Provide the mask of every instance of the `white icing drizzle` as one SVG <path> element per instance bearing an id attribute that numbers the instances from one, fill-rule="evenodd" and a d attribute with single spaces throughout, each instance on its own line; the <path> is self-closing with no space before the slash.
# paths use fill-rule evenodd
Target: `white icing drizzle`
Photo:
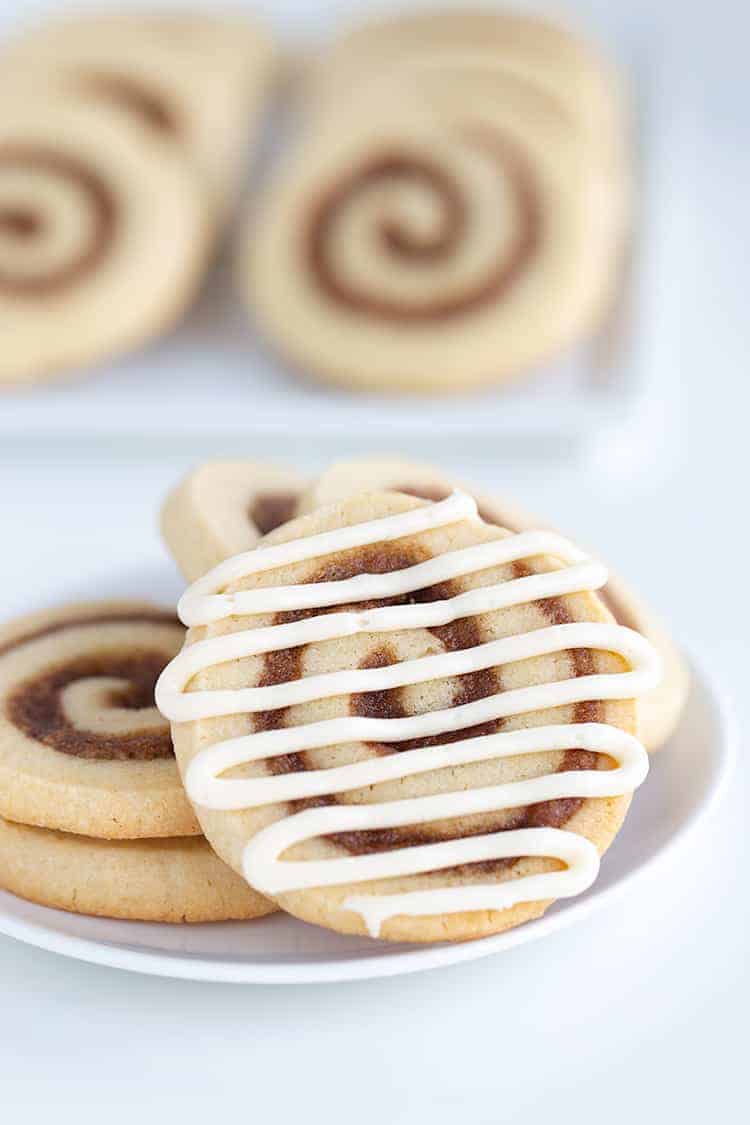
<path id="1" fill-rule="evenodd" d="M 403 827 L 565 798 L 613 797 L 630 792 L 646 778 L 648 758 L 638 739 L 607 723 L 555 724 L 478 736 L 326 769 L 244 778 L 222 777 L 231 767 L 354 740 L 392 743 L 456 731 L 486 722 L 591 700 L 631 699 L 653 688 L 660 678 L 659 656 L 644 638 L 623 626 L 605 623 L 573 623 L 550 626 L 465 649 L 375 668 L 334 671 L 266 687 L 189 691 L 190 682 L 198 673 L 227 661 L 347 636 L 441 626 L 474 615 L 571 593 L 599 589 L 607 582 L 607 570 L 557 534 L 544 531 L 526 532 L 448 552 L 390 573 L 362 574 L 343 580 L 222 593 L 229 584 L 248 576 L 357 547 L 396 540 L 477 516 L 475 501 L 456 492 L 446 500 L 395 515 L 248 552 L 222 563 L 188 589 L 177 607 L 185 625 L 204 625 L 234 616 L 320 608 L 389 598 L 492 567 L 545 554 L 565 564 L 559 569 L 478 588 L 441 601 L 321 614 L 301 621 L 240 631 L 200 641 L 184 649 L 162 672 L 155 694 L 160 711 L 174 723 L 265 711 L 334 696 L 388 690 L 575 649 L 598 649 L 621 655 L 629 671 L 593 674 L 506 691 L 450 708 L 401 718 L 379 719 L 353 715 L 231 738 L 199 750 L 184 776 L 188 794 L 196 804 L 211 809 L 238 810 L 350 791 L 435 770 L 524 754 L 581 749 L 609 756 L 615 768 L 560 772 L 489 787 L 379 803 L 323 806 L 284 816 L 253 836 L 243 854 L 244 875 L 257 890 L 268 894 L 415 875 L 474 862 L 520 856 L 554 858 L 561 869 L 492 883 L 395 893 L 350 895 L 342 907 L 359 913 L 375 937 L 388 917 L 508 908 L 520 902 L 568 897 L 584 891 L 597 876 L 599 861 L 595 845 L 578 833 L 546 827 L 520 829 L 334 859 L 293 861 L 281 858 L 295 844 L 334 833 Z"/>

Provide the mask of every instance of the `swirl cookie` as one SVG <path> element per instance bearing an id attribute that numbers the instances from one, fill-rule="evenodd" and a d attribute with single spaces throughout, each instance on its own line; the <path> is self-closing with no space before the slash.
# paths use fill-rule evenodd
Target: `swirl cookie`
<path id="1" fill-rule="evenodd" d="M 623 198 L 609 167 L 574 130 L 564 130 L 546 108 L 501 96 L 487 97 L 481 85 L 446 91 L 441 73 L 431 83 L 432 97 L 408 78 L 392 79 L 351 94 L 344 106 L 310 120 L 302 140 L 260 197 L 239 260 L 239 285 L 259 327 L 299 369 L 346 387 L 388 391 L 455 391 L 516 377 L 586 337 L 601 322 L 612 300 L 623 224 Z"/>
<path id="2" fill-rule="evenodd" d="M 217 858 L 205 840 L 199 837 L 152 840 L 100 840 L 10 822 L 0 817 L 0 887 L 35 903 L 81 914 L 166 923 L 248 920 L 267 913 L 274 908 Z"/>
<path id="3" fill-rule="evenodd" d="M 261 537 L 296 515 L 299 499 L 307 484 L 306 479 L 293 470 L 249 461 L 216 461 L 203 464 L 187 475 L 168 496 L 161 510 L 161 532 L 169 550 L 186 578 L 191 582 L 228 557 L 250 549 Z"/>
<path id="4" fill-rule="evenodd" d="M 138 128 L 117 111 L 41 98 L 24 98 L 5 92 L 0 113 L 0 362 L 0 384 L 47 379 L 130 350 L 170 327 L 180 316 L 197 289 L 206 261 L 209 235 L 202 198 L 193 173 L 182 154 Z"/>
<path id="5" fill-rule="evenodd" d="M 137 602 L 102 602 L 69 606 L 21 618 L 0 629 L 0 816 L 26 824 L 109 839 L 198 835 L 200 830 L 183 790 L 174 759 L 169 728 L 154 706 L 153 693 L 157 676 L 182 645 L 184 630 L 171 612 Z"/>
<path id="6" fill-rule="evenodd" d="M 600 51 L 567 26 L 534 14 L 461 7 L 419 12 L 371 20 L 342 34 L 314 68 L 314 86 L 326 99 L 339 96 L 344 85 L 357 80 L 365 72 L 381 74 L 404 68 L 416 73 L 434 71 L 444 75 L 492 72 L 502 81 L 507 97 L 522 95 L 542 102 L 589 137 L 593 143 L 614 151 L 621 146 L 626 130 L 623 92 L 618 74 L 602 57 Z"/>
<path id="7" fill-rule="evenodd" d="M 663 664 L 663 675 L 659 684 L 639 699 L 639 736 L 649 751 L 660 749 L 674 731 L 684 708 L 689 688 L 689 675 L 686 662 L 663 624 L 620 577 L 610 572 L 606 585 L 599 590 L 598 594 L 618 623 L 635 630 L 647 638 L 659 653 Z M 445 500 L 459 483 L 433 467 L 419 462 L 381 458 L 341 462 L 333 465 L 314 482 L 302 497 L 299 504 L 300 514 L 343 501 L 361 492 L 391 490 L 431 501 Z M 536 518 L 504 497 L 490 496 L 460 482 L 476 499 L 480 516 L 486 523 L 498 525 L 512 532 L 530 531 L 550 524 Z"/>
<path id="8" fill-rule="evenodd" d="M 275 74 L 276 58 L 270 38 L 258 24 L 248 19 L 186 13 L 111 13 L 87 14 L 50 22 L 15 40 L 4 56 L 4 82 L 53 82 L 57 90 L 98 105 L 115 105 L 144 130 L 186 153 L 198 174 L 216 220 L 223 221 L 234 202 L 242 179 L 248 148 L 259 130 L 265 99 Z"/>
<path id="9" fill-rule="evenodd" d="M 155 697 L 171 723 L 178 764 L 206 835 L 219 855 L 259 890 L 294 915 L 336 930 L 411 941 L 462 940 L 500 931 L 542 914 L 551 901 L 583 891 L 596 878 L 600 858 L 623 822 L 632 792 L 647 774 L 648 757 L 635 736 L 637 695 L 652 688 L 659 673 L 657 656 L 644 638 L 616 624 L 594 592 L 606 582 L 606 570 L 551 532 L 511 535 L 478 519 L 474 502 L 463 493 L 432 505 L 400 494 L 363 495 L 288 523 L 265 539 L 261 548 L 229 560 L 189 588 L 181 603 L 182 619 L 190 626 L 185 649 L 161 675 Z"/>

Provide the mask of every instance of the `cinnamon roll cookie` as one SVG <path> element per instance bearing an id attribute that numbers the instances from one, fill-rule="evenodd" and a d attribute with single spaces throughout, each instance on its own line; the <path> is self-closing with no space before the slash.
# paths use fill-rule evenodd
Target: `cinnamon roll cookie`
<path id="1" fill-rule="evenodd" d="M 73 605 L 20 618 L 0 629 L 0 816 L 29 825 L 110 839 L 198 835 L 200 828 L 183 791 L 175 763 L 168 726 L 154 706 L 153 692 L 157 676 L 182 645 L 184 630 L 172 612 L 139 602 L 103 602 Z"/>
<path id="2" fill-rule="evenodd" d="M 552 900 L 582 892 L 596 877 L 600 858 L 622 824 L 633 791 L 647 775 L 648 757 L 636 737 L 636 696 L 654 687 L 659 659 L 643 637 L 616 624 L 595 591 L 606 582 L 606 570 L 552 532 L 512 535 L 482 522 L 465 493 L 434 504 L 397 494 L 376 493 L 353 498 L 286 524 L 265 538 L 260 549 L 230 559 L 193 585 L 181 601 L 181 615 L 189 627 L 186 646 L 160 677 L 155 698 L 171 722 L 178 764 L 205 833 L 219 855 L 256 888 L 294 915 L 339 931 L 413 941 L 462 940 L 500 931 L 542 914 Z"/>
<path id="3" fill-rule="evenodd" d="M 610 166 L 575 129 L 565 129 L 543 103 L 494 91 L 489 98 L 485 80 L 451 84 L 437 71 L 425 82 L 407 74 L 366 85 L 338 106 L 311 118 L 297 149 L 270 182 L 255 209 L 239 262 L 240 285 L 259 327 L 299 369 L 347 387 L 387 391 L 454 391 L 515 378 L 587 336 L 600 323 L 612 300 L 624 220 L 623 195 Z"/>
<path id="4" fill-rule="evenodd" d="M 305 478 L 291 469 L 248 461 L 215 461 L 205 463 L 187 475 L 170 493 L 161 509 L 161 532 L 170 552 L 187 579 L 192 581 L 228 557 L 250 549 L 266 534 L 294 516 L 302 493 L 308 483 Z"/>
<path id="5" fill-rule="evenodd" d="M 36 903 L 81 914 L 166 923 L 227 921 L 260 917 L 273 909 L 272 904 L 259 895 L 217 857 L 202 837 L 148 840 L 100 840 L 11 822 L 0 817 L 0 888 Z"/>
<path id="6" fill-rule="evenodd" d="M 372 20 L 349 29 L 321 56 L 313 71 L 312 89 L 327 99 L 340 96 L 342 89 L 366 72 L 383 75 L 406 69 L 417 75 L 433 72 L 454 80 L 457 75 L 495 74 L 507 97 L 524 96 L 544 105 L 561 120 L 585 134 L 594 143 L 613 153 L 621 150 L 627 131 L 626 101 L 620 76 L 598 48 L 572 28 L 538 14 L 460 7 L 406 13 Z"/>
<path id="7" fill-rule="evenodd" d="M 196 12 L 140 12 L 88 13 L 49 22 L 19 37 L 7 50 L 4 57 L 4 82 L 52 83 L 60 96 L 82 99 L 97 106 L 117 105 L 139 127 L 185 153 L 197 172 L 215 220 L 226 218 L 240 187 L 249 147 L 259 131 L 265 101 L 276 72 L 276 55 L 270 37 L 258 23 L 249 19 Z"/>
<path id="8" fill-rule="evenodd" d="M 193 173 L 182 153 L 138 128 L 121 112 L 43 97 L 22 97 L 4 89 L 0 114 L 0 339 L 0 384 L 48 379 L 125 352 L 157 335 L 175 323 L 195 293 L 206 262 L 209 234 L 204 204 Z"/>
<path id="9" fill-rule="evenodd" d="M 539 519 L 505 497 L 489 495 L 451 477 L 424 463 L 388 458 L 373 458 L 340 462 L 329 467 L 300 498 L 299 513 L 305 513 L 342 501 L 362 492 L 390 490 L 433 501 L 445 499 L 458 486 L 467 490 L 477 501 L 479 514 L 485 522 L 516 532 L 550 526 L 548 521 Z M 637 631 L 647 638 L 660 654 L 663 666 L 663 675 L 659 684 L 639 699 L 639 736 L 650 752 L 663 746 L 675 729 L 684 708 L 689 688 L 689 674 L 685 660 L 668 631 L 658 617 L 620 577 L 610 572 L 606 585 L 599 590 L 598 594 L 618 623 Z"/>

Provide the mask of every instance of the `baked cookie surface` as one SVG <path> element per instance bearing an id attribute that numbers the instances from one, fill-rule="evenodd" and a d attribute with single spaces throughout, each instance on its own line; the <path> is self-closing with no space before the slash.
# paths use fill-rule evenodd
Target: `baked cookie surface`
<path id="1" fill-rule="evenodd" d="M 598 324 L 611 303 L 623 220 L 622 192 L 610 187 L 610 166 L 590 158 L 587 144 L 533 107 L 523 111 L 501 96 L 488 98 L 483 81 L 451 99 L 439 75 L 430 98 L 407 76 L 384 89 L 378 82 L 349 98 L 344 106 L 309 122 L 304 137 L 262 193 L 239 253 L 238 282 L 258 327 L 299 370 L 350 388 L 386 391 L 456 391 L 517 377 L 581 340 Z"/>
<path id="2" fill-rule="evenodd" d="M 558 536 L 525 540 L 479 522 L 467 496 L 428 506 L 406 496 L 372 493 L 314 513 L 272 532 L 258 551 L 225 564 L 190 590 L 181 605 L 191 625 L 185 650 L 160 679 L 156 700 L 171 720 L 178 762 L 204 831 L 219 855 L 291 914 L 343 932 L 372 933 L 390 939 L 424 941 L 478 937 L 537 916 L 587 870 L 589 878 L 622 822 L 633 789 L 645 775 L 646 755 L 633 736 L 637 713 L 631 696 L 656 676 L 656 661 L 645 640 L 618 627 L 593 591 L 602 567 L 576 572 L 575 551 L 564 566 L 542 546 L 568 551 Z"/>
<path id="3" fill-rule="evenodd" d="M 168 725 L 155 708 L 153 693 L 157 676 L 182 645 L 184 630 L 172 611 L 137 602 L 101 602 L 72 605 L 20 618 L 0 628 L 0 814 L 10 820 L 41 827 L 109 839 L 199 835 L 200 829 L 184 793 L 175 763 Z"/>
<path id="4" fill-rule="evenodd" d="M 5 88 L 0 74 L 0 320 L 0 385 L 51 379 L 124 353 L 172 326 L 195 294 L 205 266 L 210 242 L 205 205 L 194 174 L 182 153 L 134 124 L 123 111 L 88 105 L 56 95 Z"/>
<path id="5" fill-rule="evenodd" d="M 39 904 L 82 914 L 143 921 L 177 923 L 246 920 L 262 916 L 275 908 L 217 858 L 203 838 L 194 837 L 153 840 L 100 840 L 16 823 L 0 818 L 0 888 Z"/>
<path id="6" fill-rule="evenodd" d="M 276 72 L 276 51 L 267 33 L 255 20 L 188 11 L 184 12 L 85 13 L 47 22 L 12 41 L 3 54 L 5 84 L 51 84 L 62 98 L 73 98 L 101 108 L 116 106 L 145 132 L 184 154 L 195 171 L 213 220 L 219 224 L 231 210 L 241 183 L 247 151 L 258 130 L 265 99 Z"/>
<path id="7" fill-rule="evenodd" d="M 295 516 L 300 498 L 308 483 L 305 477 L 293 470 L 274 465 L 249 461 L 212 461 L 203 464 L 191 472 L 172 490 L 162 506 L 160 520 L 162 535 L 170 552 L 187 579 L 192 581 L 228 557 L 250 549 L 266 534 Z"/>
<path id="8" fill-rule="evenodd" d="M 431 501 L 444 500 L 457 486 L 474 495 L 480 516 L 488 523 L 498 525 L 512 532 L 527 531 L 550 526 L 549 521 L 533 515 L 504 495 L 489 494 L 454 478 L 429 464 L 394 458 L 363 458 L 333 464 L 310 485 L 299 501 L 299 513 L 310 512 L 324 506 L 340 502 L 363 491 L 392 490 Z M 659 684 L 639 699 L 639 737 L 650 752 L 663 746 L 675 729 L 686 703 L 690 679 L 686 661 L 667 629 L 656 614 L 620 576 L 610 571 L 606 585 L 598 593 L 618 623 L 636 630 L 649 640 L 660 653 L 664 673 Z"/>

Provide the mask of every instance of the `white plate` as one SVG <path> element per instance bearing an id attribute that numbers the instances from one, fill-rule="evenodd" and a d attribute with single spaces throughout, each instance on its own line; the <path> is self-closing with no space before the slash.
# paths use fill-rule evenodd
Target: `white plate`
<path id="1" fill-rule="evenodd" d="M 224 982 L 289 983 L 335 981 L 395 975 L 478 958 L 542 937 L 579 920 L 622 893 L 698 826 L 715 803 L 729 774 L 733 755 L 733 740 L 728 710 L 710 679 L 694 663 L 691 696 L 679 729 L 667 747 L 653 758 L 650 776 L 636 798 L 624 828 L 604 860 L 599 880 L 587 894 L 552 906 L 542 918 L 497 936 L 472 942 L 424 946 L 383 944 L 371 939 L 344 937 L 279 914 L 255 922 L 172 926 L 81 917 L 28 903 L 6 892 L 0 892 L 0 932 L 48 950 L 92 962 L 155 975 Z"/>

